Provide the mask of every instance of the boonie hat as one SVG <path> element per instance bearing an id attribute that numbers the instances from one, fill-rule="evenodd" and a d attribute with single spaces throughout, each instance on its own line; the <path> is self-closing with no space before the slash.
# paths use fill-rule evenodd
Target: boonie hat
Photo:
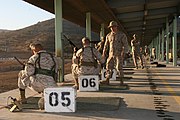
<path id="1" fill-rule="evenodd" d="M 117 22 L 113 21 L 112 20 L 109 24 L 108 28 L 112 27 L 113 26 L 118 26 Z"/>

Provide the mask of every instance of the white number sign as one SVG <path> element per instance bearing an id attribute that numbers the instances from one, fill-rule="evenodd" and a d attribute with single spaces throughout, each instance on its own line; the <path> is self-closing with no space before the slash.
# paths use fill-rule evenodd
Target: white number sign
<path id="1" fill-rule="evenodd" d="M 102 69 L 101 74 L 101 79 L 104 80 L 106 79 L 106 69 Z M 109 79 L 112 80 L 116 80 L 116 75 L 117 73 L 115 69 L 113 69 L 113 73 L 111 78 Z"/>
<path id="2" fill-rule="evenodd" d="M 99 89 L 99 81 L 98 83 L 99 79 L 98 75 L 81 75 L 83 76 L 79 76 L 78 81 L 79 79 L 79 91 L 98 91 Z"/>
<path id="3" fill-rule="evenodd" d="M 70 87 L 63 87 L 59 88 L 47 88 L 44 90 L 45 104 L 45 111 L 48 112 L 75 112 L 76 108 L 76 103 L 75 99 L 76 95 L 76 90 L 74 88 Z"/>

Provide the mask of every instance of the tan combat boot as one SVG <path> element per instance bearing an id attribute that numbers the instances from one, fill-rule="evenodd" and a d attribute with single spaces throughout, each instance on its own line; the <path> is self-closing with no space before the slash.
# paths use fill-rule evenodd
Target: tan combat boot
<path id="1" fill-rule="evenodd" d="M 123 77 L 120 77 L 120 85 L 124 85 Z"/>
<path id="2" fill-rule="evenodd" d="M 104 85 L 102 84 L 106 85 L 109 85 L 109 78 L 105 78 L 107 79 L 105 80 L 100 81 L 100 84 Z"/>
<path id="3" fill-rule="evenodd" d="M 40 110 L 44 110 L 44 97 L 41 97 L 38 102 L 38 106 Z"/>
<path id="4" fill-rule="evenodd" d="M 19 101 L 23 104 L 27 103 L 27 101 L 25 95 L 25 89 L 19 89 L 20 93 L 20 97 L 18 101 Z"/>
<path id="5" fill-rule="evenodd" d="M 78 90 L 79 90 L 79 86 L 78 79 L 76 79 L 74 80 L 75 84 L 73 87 Z"/>

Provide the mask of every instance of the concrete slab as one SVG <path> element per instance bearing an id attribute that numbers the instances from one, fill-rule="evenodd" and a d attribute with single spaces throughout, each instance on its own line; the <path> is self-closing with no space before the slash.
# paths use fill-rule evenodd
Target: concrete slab
<path id="1" fill-rule="evenodd" d="M 131 77 L 124 82 L 128 84 L 129 88 L 125 90 L 121 89 L 110 89 L 101 91 L 93 92 L 77 92 L 77 98 L 83 98 L 93 102 L 92 108 L 88 107 L 82 110 L 78 109 L 75 113 L 46 113 L 42 110 L 28 109 L 24 109 L 23 112 L 18 112 L 12 113 L 7 110 L 8 109 L 2 108 L 4 104 L 6 106 L 8 96 L 18 97 L 18 91 L 17 89 L 7 92 L 0 94 L 0 104 L 2 109 L 0 109 L 0 120 L 18 120 L 22 119 L 31 120 L 31 119 L 38 120 L 55 120 L 59 119 L 68 120 L 101 120 L 155 120 L 170 119 L 175 120 L 180 118 L 180 90 L 179 86 L 180 84 L 179 80 L 180 72 L 180 67 L 173 67 L 172 65 L 168 64 L 166 68 L 157 68 L 147 64 L 147 68 L 135 70 L 136 69 L 131 68 L 128 70 L 125 69 L 125 77 Z M 108 105 L 104 108 L 93 109 L 93 105 L 99 107 L 98 100 L 99 99 L 100 103 L 105 103 L 112 102 L 117 108 L 117 101 L 110 100 L 113 98 L 120 98 L 120 103 L 118 109 L 107 109 Z M 33 96 L 37 97 L 41 95 L 39 95 L 27 89 L 27 96 Z M 111 81 L 111 84 L 118 84 L 120 81 Z M 70 74 L 67 79 L 69 80 L 73 78 Z M 158 92 L 160 94 L 154 94 Z M 88 104 L 89 106 L 92 104 Z"/>

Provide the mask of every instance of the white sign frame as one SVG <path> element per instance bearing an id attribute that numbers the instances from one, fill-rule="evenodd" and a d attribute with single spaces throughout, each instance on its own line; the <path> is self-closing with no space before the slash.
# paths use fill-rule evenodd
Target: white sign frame
<path id="1" fill-rule="evenodd" d="M 77 92 L 75 89 L 76 88 L 70 87 L 61 87 L 59 88 L 46 88 L 44 91 L 44 95 L 45 101 L 44 99 L 45 103 L 44 102 L 45 106 L 45 111 L 48 112 L 75 112 L 76 110 L 76 100 L 75 100 Z"/>
<path id="2" fill-rule="evenodd" d="M 97 75 L 82 75 L 78 77 L 79 87 L 79 91 L 99 91 L 99 76 Z"/>

